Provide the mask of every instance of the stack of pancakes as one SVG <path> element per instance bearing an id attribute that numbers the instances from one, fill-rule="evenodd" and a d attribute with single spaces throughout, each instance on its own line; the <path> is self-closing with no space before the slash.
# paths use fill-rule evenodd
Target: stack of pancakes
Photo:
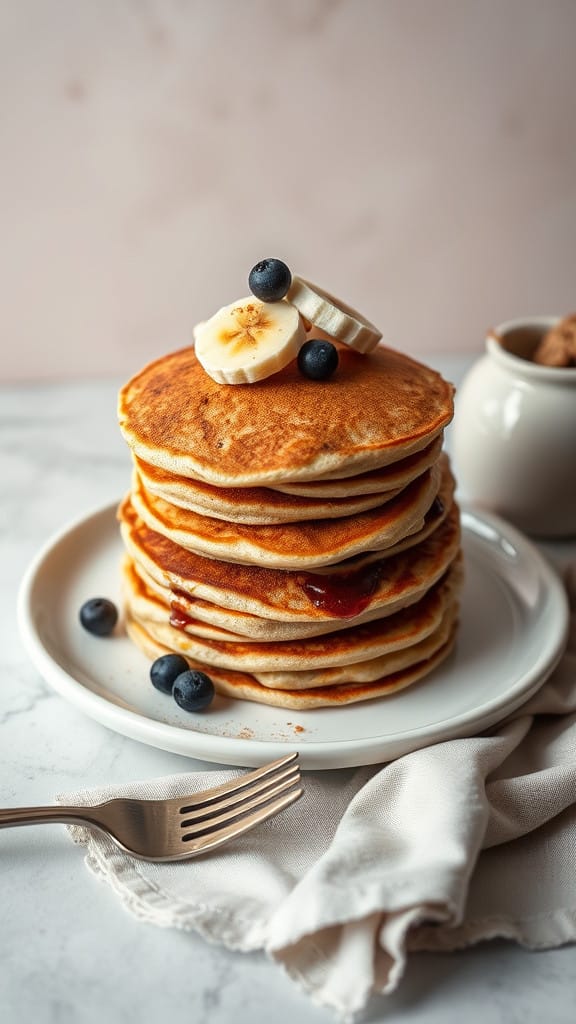
<path id="1" fill-rule="evenodd" d="M 132 488 L 120 506 L 119 516 L 126 553 L 124 568 L 126 625 L 131 638 L 151 659 L 174 651 L 211 676 L 218 693 L 290 708 L 335 706 L 387 695 L 425 676 L 449 654 L 455 640 L 461 575 L 459 510 L 453 500 L 454 482 L 442 447 L 443 431 L 453 415 L 453 388 L 436 372 L 380 344 L 369 356 L 340 347 L 338 372 L 327 381 L 307 380 L 293 363 L 261 382 L 232 387 L 214 382 L 197 362 L 193 346 L 165 356 L 145 368 L 120 391 L 119 424 L 134 457 Z"/>

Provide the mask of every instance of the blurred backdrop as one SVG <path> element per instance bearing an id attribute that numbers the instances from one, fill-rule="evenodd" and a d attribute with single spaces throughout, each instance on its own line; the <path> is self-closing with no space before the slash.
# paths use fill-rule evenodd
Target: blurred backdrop
<path id="1" fill-rule="evenodd" d="M 247 292 L 248 269 L 263 256 L 279 256 L 297 272 L 341 296 L 380 325 L 386 342 L 417 356 L 433 351 L 479 351 L 487 327 L 518 315 L 576 310 L 576 2 L 572 0 L 90 0 L 0 0 L 0 67 L 1 379 L 128 374 L 163 352 L 189 343 L 193 324 Z"/>

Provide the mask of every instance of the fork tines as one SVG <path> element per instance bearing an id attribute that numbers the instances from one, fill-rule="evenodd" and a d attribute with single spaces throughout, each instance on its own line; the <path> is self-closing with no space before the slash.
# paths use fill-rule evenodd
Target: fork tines
<path id="1" fill-rule="evenodd" d="M 299 798 L 303 794 L 297 753 L 293 753 L 206 793 L 187 798 L 187 803 L 180 808 L 182 841 L 188 843 L 217 832 L 222 842 L 232 835 L 236 835 L 273 816 Z"/>

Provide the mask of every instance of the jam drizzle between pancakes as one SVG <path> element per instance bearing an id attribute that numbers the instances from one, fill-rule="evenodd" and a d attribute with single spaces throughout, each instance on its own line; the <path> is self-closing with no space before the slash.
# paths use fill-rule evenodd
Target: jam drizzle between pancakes
<path id="1" fill-rule="evenodd" d="M 294 573 L 296 580 L 314 607 L 336 619 L 345 619 L 357 617 L 366 609 L 379 586 L 385 569 L 386 559 L 381 559 L 354 570 L 333 574 Z M 182 607 L 177 598 L 186 600 L 188 596 L 184 591 L 173 588 L 169 622 L 175 628 L 184 630 L 195 621 Z M 438 518 L 443 515 L 444 505 L 440 498 L 436 496 L 425 519 Z"/>

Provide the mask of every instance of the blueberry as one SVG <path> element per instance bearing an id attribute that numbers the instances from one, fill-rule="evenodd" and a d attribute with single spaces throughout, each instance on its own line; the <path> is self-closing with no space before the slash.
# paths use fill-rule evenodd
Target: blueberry
<path id="1" fill-rule="evenodd" d="M 278 259 L 271 258 L 260 261 L 252 268 L 248 281 L 250 289 L 256 298 L 264 302 L 272 302 L 279 301 L 284 298 L 290 287 L 292 278 L 290 270 L 285 263 Z"/>
<path id="2" fill-rule="evenodd" d="M 323 340 L 308 340 L 301 348 L 298 355 L 298 366 L 301 373 L 312 380 L 324 380 L 330 377 L 338 366 L 339 358 L 337 349 L 331 342 Z"/>
<path id="3" fill-rule="evenodd" d="M 171 695 L 172 691 L 173 685 L 177 677 L 188 670 L 188 663 L 183 656 L 176 654 L 167 654 L 156 659 L 150 667 L 150 678 L 154 687 L 163 693 Z"/>
<path id="4" fill-rule="evenodd" d="M 202 710 L 210 704 L 214 696 L 214 685 L 210 677 L 202 672 L 194 670 L 188 670 L 178 676 L 174 683 L 172 691 L 174 699 L 179 706 L 185 710 L 191 712 Z"/>
<path id="5" fill-rule="evenodd" d="M 118 619 L 118 612 L 114 603 L 108 599 L 104 598 L 92 598 L 84 603 L 81 607 L 79 614 L 80 621 L 83 627 L 89 632 L 94 635 L 101 636 L 107 636 L 112 633 Z"/>

